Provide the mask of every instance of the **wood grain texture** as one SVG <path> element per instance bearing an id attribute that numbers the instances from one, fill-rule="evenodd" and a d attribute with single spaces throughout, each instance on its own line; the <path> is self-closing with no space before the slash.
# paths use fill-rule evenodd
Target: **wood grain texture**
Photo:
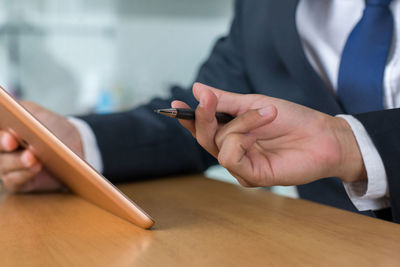
<path id="1" fill-rule="evenodd" d="M 189 176 L 156 180 L 118 186 L 118 187 L 154 217 L 156 224 L 152 230 L 143 230 L 76 197 L 68 194 L 22 195 L 9 195 L 0 192 L 0 266 L 355 266 L 396 266 L 400 261 L 400 229 L 399 225 L 304 201 L 281 197 L 260 189 L 247 189 L 207 179 L 200 176 Z"/>

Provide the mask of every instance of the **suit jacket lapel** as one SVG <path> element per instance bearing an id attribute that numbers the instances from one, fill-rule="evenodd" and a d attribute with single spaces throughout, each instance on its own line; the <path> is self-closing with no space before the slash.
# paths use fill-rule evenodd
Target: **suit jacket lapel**
<path id="1" fill-rule="evenodd" d="M 305 55 L 297 29 L 295 19 L 298 0 L 271 0 L 268 15 L 270 23 L 273 23 L 272 32 L 272 37 L 279 55 L 291 75 L 305 92 L 304 92 L 310 100 L 309 106 L 326 113 L 333 114 L 337 114 L 343 112 L 334 95 L 328 87 L 314 70 L 308 61 Z"/>

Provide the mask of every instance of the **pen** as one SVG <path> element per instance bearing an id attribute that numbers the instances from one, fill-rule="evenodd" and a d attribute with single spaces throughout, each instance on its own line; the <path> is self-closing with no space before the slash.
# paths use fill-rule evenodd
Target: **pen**
<path id="1" fill-rule="evenodd" d="M 176 108 L 169 108 L 165 109 L 158 109 L 153 111 L 155 112 L 169 117 L 187 120 L 194 120 L 195 118 L 195 111 L 194 111 L 190 109 L 180 108 L 174 109 Z M 226 123 L 234 119 L 234 116 L 230 115 L 226 113 L 216 112 L 216 114 L 215 115 L 218 123 Z"/>

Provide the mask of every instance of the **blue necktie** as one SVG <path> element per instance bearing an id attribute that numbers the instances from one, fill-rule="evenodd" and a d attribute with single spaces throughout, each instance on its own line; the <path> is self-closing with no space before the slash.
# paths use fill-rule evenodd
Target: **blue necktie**
<path id="1" fill-rule="evenodd" d="M 391 0 L 366 0 L 366 5 L 361 19 L 350 34 L 344 47 L 339 68 L 338 81 L 338 97 L 346 112 L 353 114 L 383 109 L 383 78 L 387 57 L 391 46 L 393 31 L 393 17 L 389 7 Z"/>

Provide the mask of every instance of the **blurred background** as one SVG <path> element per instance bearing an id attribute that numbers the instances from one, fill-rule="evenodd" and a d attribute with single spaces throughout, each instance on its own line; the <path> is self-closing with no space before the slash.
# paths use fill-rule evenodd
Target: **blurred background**
<path id="1" fill-rule="evenodd" d="M 123 110 L 144 102 L 155 96 L 167 96 L 170 86 L 177 85 L 190 87 L 201 63 L 207 58 L 216 39 L 227 33 L 233 13 L 233 0 L 167 0 L 5 0 L 0 0 L 0 84 L 15 96 L 21 99 L 34 101 L 54 111 L 64 115 L 74 115 L 92 112 L 101 113 Z M 205 174 L 209 177 L 232 183 L 238 182 L 223 168 L 217 166 L 209 169 Z M 285 187 L 273 187 L 275 192 L 290 196 L 295 196 L 293 189 Z"/>
<path id="2" fill-rule="evenodd" d="M 37 102 L 61 114 L 77 114 L 91 112 L 109 112 L 130 107 L 143 102 L 156 95 L 166 95 L 170 86 L 175 84 L 189 86 L 194 79 L 198 67 L 206 58 L 215 40 L 227 32 L 231 18 L 233 0 L 201 0 L 67 0 L 0 0 L 0 84 L 19 97 Z"/>

